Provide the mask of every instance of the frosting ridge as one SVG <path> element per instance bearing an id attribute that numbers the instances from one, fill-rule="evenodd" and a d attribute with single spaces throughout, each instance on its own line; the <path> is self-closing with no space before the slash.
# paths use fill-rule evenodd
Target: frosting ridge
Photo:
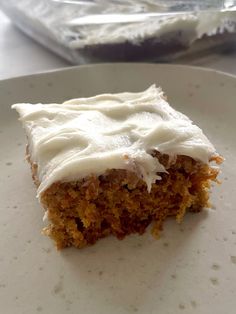
<path id="1" fill-rule="evenodd" d="M 38 176 L 40 183 L 38 190 L 38 197 L 53 183 L 59 181 L 71 181 L 80 179 L 92 174 L 99 175 L 104 174 L 107 169 L 126 169 L 134 172 L 146 182 L 148 190 L 151 191 L 151 185 L 159 178 L 157 173 L 167 171 L 152 154 L 154 150 L 167 154 L 171 157 L 178 155 L 186 155 L 203 162 L 207 163 L 212 156 L 216 154 L 214 147 L 203 133 L 200 128 L 193 124 L 191 120 L 181 113 L 173 109 L 164 98 L 162 90 L 154 85 L 141 93 L 130 93 L 104 94 L 88 98 L 73 99 L 60 104 L 16 104 L 12 106 L 18 113 L 28 136 L 31 161 L 38 165 Z"/>

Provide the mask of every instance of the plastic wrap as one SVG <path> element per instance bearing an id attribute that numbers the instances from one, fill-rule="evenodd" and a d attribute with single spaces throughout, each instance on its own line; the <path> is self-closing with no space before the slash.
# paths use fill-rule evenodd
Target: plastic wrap
<path id="1" fill-rule="evenodd" d="M 110 61 L 151 61 L 172 60 L 181 56 L 198 52 L 217 47 L 224 47 L 232 45 L 236 40 L 236 1 L 230 0 L 225 1 L 213 0 L 197 1 L 185 0 L 179 1 L 163 0 L 144 0 L 140 1 L 124 0 L 12 0 L 0 0 L 0 7 L 21 30 L 51 50 L 75 64 Z"/>

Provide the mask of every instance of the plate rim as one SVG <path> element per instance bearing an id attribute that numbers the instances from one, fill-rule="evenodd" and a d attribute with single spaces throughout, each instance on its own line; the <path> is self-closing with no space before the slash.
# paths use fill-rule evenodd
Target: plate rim
<path id="1" fill-rule="evenodd" d="M 191 70 L 195 72 L 204 72 L 208 74 L 212 74 L 213 73 L 222 76 L 226 76 L 229 78 L 236 79 L 236 73 L 235 75 L 231 73 L 211 68 L 200 66 L 189 65 L 185 64 L 163 63 L 157 63 L 139 62 L 141 63 L 133 62 L 118 62 L 114 63 L 96 63 L 79 65 L 69 66 L 42 71 L 37 72 L 29 74 L 19 75 L 13 76 L 9 78 L 0 79 L 0 84 L 9 82 L 10 81 L 15 81 L 23 79 L 28 79 L 43 76 L 49 74 L 64 73 L 72 71 L 75 72 L 79 71 L 80 69 L 93 68 L 107 67 L 118 66 L 116 67 L 123 66 L 141 67 L 143 66 L 154 67 L 158 68 L 159 67 L 165 67 L 170 69 L 175 68 L 182 70 Z"/>

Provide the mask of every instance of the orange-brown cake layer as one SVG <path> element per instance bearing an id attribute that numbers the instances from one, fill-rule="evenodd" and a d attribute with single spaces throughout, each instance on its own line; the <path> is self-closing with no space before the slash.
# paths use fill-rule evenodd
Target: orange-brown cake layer
<path id="1" fill-rule="evenodd" d="M 41 201 L 47 213 L 49 224 L 43 231 L 53 239 L 60 250 L 65 247 L 74 246 L 80 248 L 94 243 L 99 239 L 111 234 L 120 239 L 131 233 L 144 233 L 148 225 L 153 223 L 152 231 L 153 235 L 158 236 L 164 221 L 169 216 L 176 216 L 176 220 L 180 222 L 187 211 L 197 212 L 208 205 L 209 190 L 211 181 L 216 181 L 218 170 L 186 156 L 178 156 L 175 161 L 170 162 L 168 156 L 156 152 L 156 156 L 169 173 L 157 173 L 162 178 L 152 185 L 150 194 L 147 190 L 146 184 L 133 173 L 125 170 L 108 170 L 104 175 L 96 176 L 91 176 L 79 181 L 69 182 L 58 182 L 51 185 L 41 196 Z M 31 165 L 34 182 L 38 185 L 37 172 L 37 165 Z M 214 161 L 220 163 L 221 159 L 217 157 Z"/>

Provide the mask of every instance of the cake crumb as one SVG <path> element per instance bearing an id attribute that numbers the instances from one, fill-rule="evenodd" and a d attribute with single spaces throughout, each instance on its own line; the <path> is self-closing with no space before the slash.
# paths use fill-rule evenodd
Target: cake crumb
<path id="1" fill-rule="evenodd" d="M 211 268 L 214 270 L 219 270 L 220 269 L 220 265 L 219 265 L 215 263 L 211 265 L 213 266 Z"/>
<path id="2" fill-rule="evenodd" d="M 35 309 L 39 312 L 41 312 L 43 308 L 40 306 L 39 306 Z"/>
<path id="3" fill-rule="evenodd" d="M 120 261 L 124 261 L 126 259 L 124 257 L 120 257 L 116 260 Z"/>
<path id="4" fill-rule="evenodd" d="M 60 281 L 54 286 L 53 291 L 55 294 L 59 294 L 63 289 L 63 285 L 62 281 Z"/>
<path id="5" fill-rule="evenodd" d="M 181 304 L 180 302 L 179 307 L 181 310 L 185 309 L 185 306 L 182 302 Z"/>
<path id="6" fill-rule="evenodd" d="M 231 256 L 231 262 L 234 264 L 236 264 L 236 256 Z"/>
<path id="7" fill-rule="evenodd" d="M 210 278 L 211 283 L 215 286 L 219 284 L 219 282 L 217 278 L 213 277 Z"/>
<path id="8" fill-rule="evenodd" d="M 50 253 L 51 252 L 51 248 L 43 248 L 43 251 L 47 252 L 45 253 Z"/>
<path id="9" fill-rule="evenodd" d="M 195 300 L 191 300 L 191 304 L 193 308 L 196 308 L 197 306 L 197 304 Z"/>

